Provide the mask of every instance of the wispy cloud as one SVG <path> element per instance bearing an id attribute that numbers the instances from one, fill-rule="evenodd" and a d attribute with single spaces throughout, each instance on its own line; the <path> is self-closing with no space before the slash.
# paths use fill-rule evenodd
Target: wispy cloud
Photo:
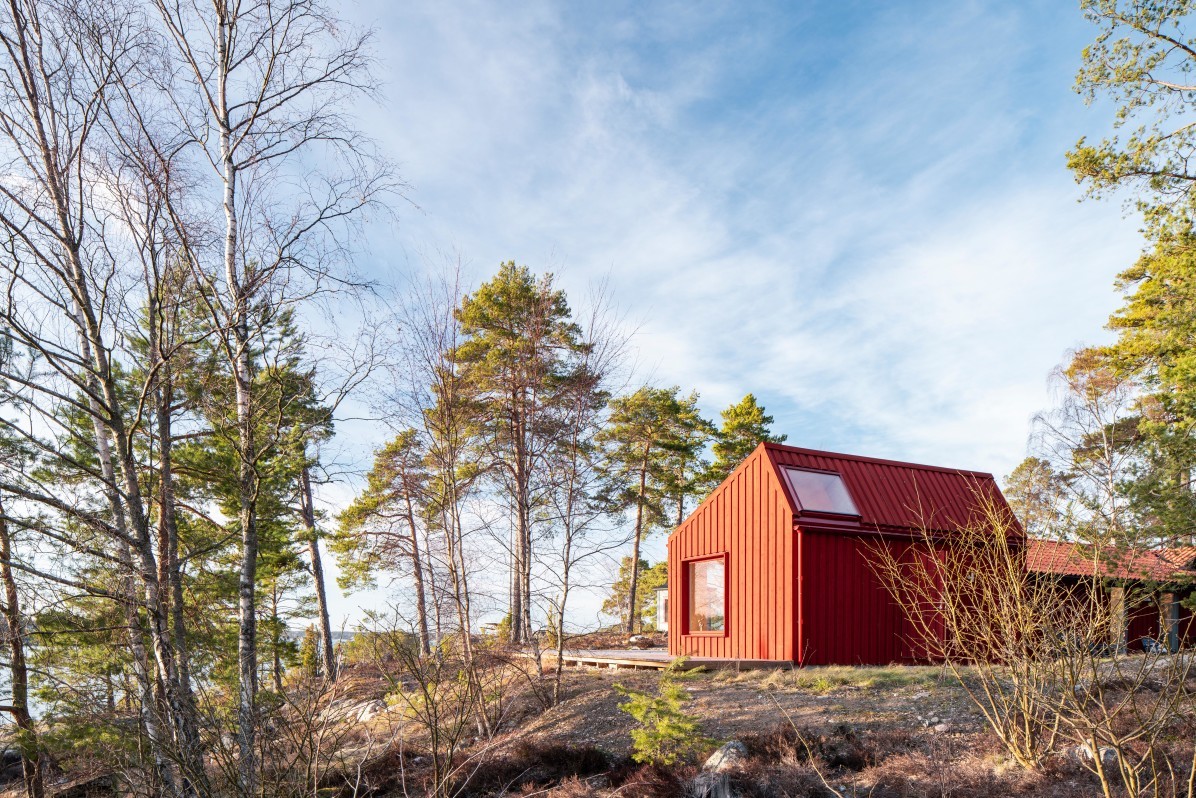
<path id="1" fill-rule="evenodd" d="M 1068 348 L 1095 336 L 1116 302 L 1110 281 L 1138 250 L 1135 224 L 1114 207 L 1084 203 L 1062 165 L 1065 148 L 1096 123 L 1069 89 L 1080 49 L 1092 32 L 1072 8 L 1011 7 L 1003 3 L 837 4 L 791 10 L 788 4 L 511 4 L 378 1 L 354 9 L 359 23 L 377 25 L 386 102 L 362 113 L 368 126 L 398 160 L 420 210 L 405 213 L 398 228 L 371 231 L 378 275 L 420 267 L 411 253 L 452 246 L 467 254 L 482 278 L 504 258 L 555 271 L 577 295 L 594 276 L 609 275 L 617 300 L 639 324 L 639 358 L 658 381 L 700 389 L 710 414 L 749 390 L 759 394 L 793 443 L 1006 473 L 1022 456 L 1029 417 L 1049 401 L 1045 375 Z"/>

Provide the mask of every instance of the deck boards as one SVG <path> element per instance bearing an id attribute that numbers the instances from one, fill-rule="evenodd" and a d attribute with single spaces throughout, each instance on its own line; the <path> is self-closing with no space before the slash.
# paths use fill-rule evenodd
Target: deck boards
<path id="1" fill-rule="evenodd" d="M 565 651 L 561 659 L 564 666 L 622 669 L 640 669 L 663 670 L 671 664 L 674 658 L 662 649 L 628 650 L 615 649 Z M 731 659 L 707 657 L 688 657 L 686 661 L 686 668 L 696 668 L 748 670 L 770 668 L 791 668 L 792 664 L 787 661 L 752 659 Z"/>

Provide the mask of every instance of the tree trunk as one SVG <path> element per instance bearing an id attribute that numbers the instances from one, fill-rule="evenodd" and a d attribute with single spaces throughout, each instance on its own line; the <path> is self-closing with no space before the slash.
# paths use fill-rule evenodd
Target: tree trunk
<path id="1" fill-rule="evenodd" d="M 177 703 L 171 647 L 164 626 L 149 528 L 138 479 L 137 464 L 120 410 L 121 400 L 114 380 L 81 251 L 80 235 L 74 224 L 76 215 L 67 185 L 78 176 L 58 160 L 66 150 L 59 138 L 68 122 L 54 106 L 52 92 L 43 96 L 37 88 L 48 84 L 40 38 L 29 36 L 36 25 L 11 1 L 9 7 L 15 27 L 16 41 L 8 43 L 26 89 L 22 96 L 42 167 L 43 185 L 52 207 L 65 268 L 62 278 L 74 301 L 74 319 L 79 335 L 81 360 L 86 364 L 88 400 L 106 492 L 113 510 L 119 539 L 114 542 L 123 554 L 133 542 L 138 547 L 139 567 L 128 572 L 130 580 L 139 575 L 145 587 L 145 605 L 159 681 L 155 688 L 165 691 L 171 724 L 181 733 L 184 719 Z M 163 767 L 163 778 L 170 780 L 168 737 L 155 730 L 154 753 Z M 146 722 L 157 726 L 153 700 L 146 708 Z M 130 631 L 134 646 L 142 642 L 140 624 Z M 125 604 L 136 618 L 131 592 Z M 184 750 L 182 757 L 199 756 L 198 751 Z M 114 441 L 118 451 L 114 459 L 110 447 Z M 70 147 L 83 147 L 82 139 Z"/>
<path id="2" fill-rule="evenodd" d="M 446 544 L 454 599 L 462 643 L 462 655 L 476 710 L 476 717 L 479 734 L 488 738 L 492 735 L 491 723 L 486 713 L 485 699 L 476 667 L 471 632 L 471 611 L 467 572 L 463 549 L 463 542 L 460 534 L 461 526 L 457 504 L 458 500 L 455 488 L 451 487 L 448 505 L 443 516 L 446 535 Z"/>
<path id="3" fill-rule="evenodd" d="M 161 608 L 157 600 L 157 568 L 149 549 L 150 541 L 131 454 L 126 446 L 121 446 L 123 425 L 118 412 L 119 406 L 108 363 L 95 333 L 97 327 L 92 316 L 78 252 L 74 250 L 72 262 L 79 297 L 77 318 L 82 359 L 95 369 L 89 378 L 93 392 L 88 400 L 99 463 L 107 497 L 119 538 L 114 541 L 125 581 L 122 602 L 136 674 L 142 693 L 142 712 L 158 776 L 170 796 L 179 794 L 170 755 L 172 747 L 158 715 L 159 709 L 177 709 L 172 702 L 163 700 L 172 675 L 167 641 L 162 639 Z M 135 598 L 134 581 L 139 575 L 143 584 L 146 610 L 157 669 L 151 668 Z M 120 493 L 110 432 L 117 442 L 123 482 L 130 492 L 127 498 Z M 140 563 L 135 563 L 130 542 L 137 544 Z M 170 723 L 176 726 L 182 719 L 174 712 Z M 105 409 L 97 397 L 102 394 L 109 405 Z M 182 756 L 191 756 L 191 751 L 181 751 Z"/>
<path id="4" fill-rule="evenodd" d="M 524 581 L 523 577 L 526 566 L 524 559 L 526 548 L 525 544 L 526 524 L 524 502 L 521 490 L 519 472 L 517 468 L 516 473 L 516 526 L 513 547 L 512 580 L 511 633 L 511 644 L 520 645 L 526 642 L 529 632 L 525 623 L 527 608 L 525 604 Z"/>
<path id="5" fill-rule="evenodd" d="M 22 773 L 27 798 L 44 798 L 43 774 L 37 732 L 28 708 L 28 672 L 25 660 L 20 599 L 11 565 L 12 549 L 8 526 L 2 503 L 0 503 L 0 578 L 3 582 L 5 600 L 3 608 L 7 631 L 6 640 L 9 649 L 13 720 L 18 730 L 16 737 L 17 747 L 21 755 Z"/>
<path id="6" fill-rule="evenodd" d="M 318 532 L 315 522 L 315 513 L 310 478 L 309 468 L 305 465 L 301 473 L 301 512 L 307 536 L 313 579 L 315 586 L 320 626 L 322 657 L 325 678 L 335 681 L 337 677 L 337 670 L 327 598 L 325 581 L 318 541 Z"/>
<path id="7" fill-rule="evenodd" d="M 278 585 L 276 580 L 271 591 L 271 641 L 271 664 L 272 676 L 276 694 L 281 696 L 283 692 L 281 654 L 281 647 L 283 636 L 283 629 L 279 615 L 279 596 Z"/>
<path id="8" fill-rule="evenodd" d="M 196 786 L 205 784 L 196 705 L 192 687 L 185 617 L 172 461 L 173 443 L 172 419 L 174 396 L 172 372 L 163 352 L 158 323 L 162 312 L 158 291 L 160 286 L 147 284 L 150 297 L 150 338 L 152 365 L 158 369 L 154 387 L 157 438 L 159 459 L 158 594 L 161 598 L 163 646 L 173 645 L 173 672 L 167 676 L 175 683 L 168 688 L 173 711 L 179 716 L 173 721 L 179 736 L 178 744 L 182 751 L 179 760 L 186 794 L 194 794 Z"/>
<path id="9" fill-rule="evenodd" d="M 572 523 L 571 519 L 566 522 L 565 539 L 565 544 L 562 561 L 562 589 L 555 619 L 556 623 L 556 670 L 554 675 L 553 692 L 553 704 L 559 703 L 563 671 L 565 641 L 564 626 L 567 602 L 570 590 L 570 583 L 573 534 Z M 573 495 L 569 495 L 567 506 L 571 508 Z M 572 513 L 571 509 L 567 512 Z"/>
<path id="10" fill-rule="evenodd" d="M 413 573 L 413 579 L 416 592 L 416 608 L 418 620 L 418 630 L 420 637 L 420 646 L 422 653 L 426 655 L 430 654 L 430 645 L 426 598 L 422 558 L 420 553 L 418 528 L 415 519 L 414 507 L 411 498 L 411 490 L 404 488 L 408 524 L 409 524 L 411 546 L 410 551 Z"/>
<path id="11" fill-rule="evenodd" d="M 193 703 L 190 668 L 184 610 L 184 597 L 179 556 L 179 544 L 172 461 L 173 435 L 172 427 L 173 383 L 168 365 L 163 365 L 157 400 L 157 414 L 160 482 L 159 509 L 160 542 L 159 547 L 160 570 L 165 576 L 162 583 L 167 592 L 167 603 L 173 636 L 175 660 L 179 675 L 180 686 L 189 703 Z"/>
<path id="12" fill-rule="evenodd" d="M 238 591 L 239 617 L 238 642 L 238 684 L 237 738 L 239 751 L 238 788 L 243 798 L 252 798 L 257 794 L 256 713 L 257 670 L 256 633 L 256 574 L 258 550 L 258 536 L 256 522 L 256 476 L 254 464 L 254 435 L 251 400 L 252 387 L 248 314 L 249 297 L 243 285 L 237 259 L 238 229 L 237 196 L 237 169 L 234 158 L 227 96 L 230 42 L 235 21 L 223 5 L 217 3 L 218 23 L 217 45 L 221 72 L 218 76 L 219 140 L 223 187 L 223 207 L 226 222 L 223 259 L 232 333 L 231 361 L 235 391 L 239 467 L 238 474 L 239 524 L 241 532 L 240 569 Z"/>
<path id="13" fill-rule="evenodd" d="M 520 532 L 517 518 L 511 538 L 511 555 L 512 559 L 510 579 L 510 642 L 514 644 L 521 644 L 523 640 L 522 620 L 523 616 L 521 581 L 521 553 Z"/>
<path id="14" fill-rule="evenodd" d="M 514 446 L 511 465 L 514 483 L 514 497 L 516 508 L 516 532 L 514 566 L 514 586 L 515 600 L 512 606 L 512 644 L 522 644 L 529 642 L 532 636 L 531 619 L 531 569 L 532 565 L 531 518 L 531 455 L 529 451 L 528 430 L 528 409 L 524 394 L 526 388 L 515 385 L 511 390 L 510 431 Z"/>
<path id="15" fill-rule="evenodd" d="M 643 530 L 643 520 L 646 491 L 647 473 L 647 451 L 645 451 L 645 458 L 641 468 L 634 535 L 629 588 L 629 597 L 627 631 L 629 635 L 635 634 L 639 561 L 640 557 L 640 549 Z"/>
<path id="16" fill-rule="evenodd" d="M 431 554 L 432 548 L 431 533 L 425 529 L 423 553 L 429 559 L 425 564 L 425 572 L 426 596 L 430 598 L 433 615 L 433 628 L 435 632 L 435 636 L 438 641 L 444 639 L 443 594 L 443 588 L 439 585 Z"/>

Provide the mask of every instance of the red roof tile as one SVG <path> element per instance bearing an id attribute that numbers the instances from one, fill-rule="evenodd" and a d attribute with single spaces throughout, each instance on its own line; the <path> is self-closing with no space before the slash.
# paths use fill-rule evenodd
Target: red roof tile
<path id="1" fill-rule="evenodd" d="M 1196 577 L 1196 571 L 1192 570 L 1192 563 L 1196 556 L 1196 548 L 1181 548 L 1157 551 L 1124 552 L 1108 546 L 1099 558 L 1095 549 L 1080 544 L 1029 538 L 1027 542 L 1027 569 L 1033 572 L 1077 576 L 1099 576 L 1107 578 L 1136 579 L 1164 582 Z"/>

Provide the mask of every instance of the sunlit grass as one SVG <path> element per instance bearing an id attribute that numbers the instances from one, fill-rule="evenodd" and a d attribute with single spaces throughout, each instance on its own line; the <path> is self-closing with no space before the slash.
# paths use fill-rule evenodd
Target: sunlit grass
<path id="1" fill-rule="evenodd" d="M 738 684 L 765 689 L 795 690 L 824 695 L 840 688 L 872 690 L 884 690 L 923 685 L 929 686 L 939 684 L 943 676 L 943 669 L 933 666 L 894 666 L 827 666 L 798 669 L 765 669 L 736 672 L 728 670 L 714 672 L 709 676 L 713 681 Z"/>

